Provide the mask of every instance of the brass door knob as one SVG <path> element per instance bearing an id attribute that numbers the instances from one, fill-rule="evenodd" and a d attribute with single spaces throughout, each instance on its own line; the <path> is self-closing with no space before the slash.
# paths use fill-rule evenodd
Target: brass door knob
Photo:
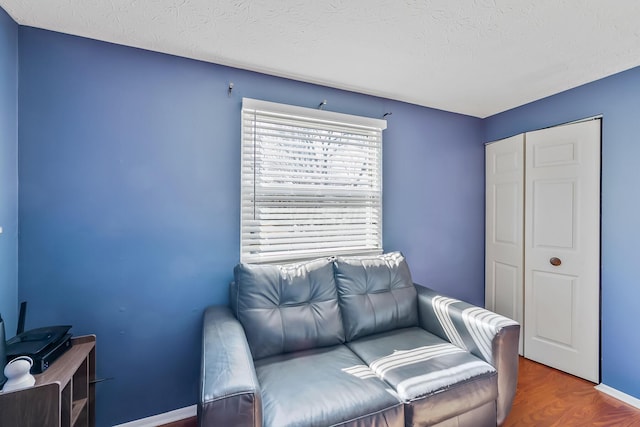
<path id="1" fill-rule="evenodd" d="M 562 262 L 561 259 L 560 259 L 556 257 L 551 257 L 549 261 L 551 265 L 556 266 L 560 266 Z"/>

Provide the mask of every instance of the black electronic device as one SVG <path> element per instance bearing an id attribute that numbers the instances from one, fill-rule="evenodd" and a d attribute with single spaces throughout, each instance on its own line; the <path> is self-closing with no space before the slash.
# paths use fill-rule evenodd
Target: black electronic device
<path id="1" fill-rule="evenodd" d="M 18 321 L 16 335 L 19 335 L 24 332 L 24 328 L 26 317 L 26 311 L 27 303 L 28 302 L 24 301 L 20 303 L 20 308 Z"/>
<path id="2" fill-rule="evenodd" d="M 24 332 L 7 341 L 6 352 L 7 362 L 19 356 L 29 356 L 34 362 L 30 372 L 33 374 L 40 373 L 47 369 L 50 364 L 67 350 L 71 347 L 71 334 L 67 333 L 71 326 L 69 325 L 38 328 Z"/>
<path id="3" fill-rule="evenodd" d="M 66 325 L 43 327 L 30 330 L 23 332 L 26 312 L 26 302 L 22 302 L 20 309 L 18 328 L 18 334 L 6 342 L 6 356 L 7 362 L 19 356 L 29 356 L 34 362 L 30 373 L 37 374 L 42 372 L 48 368 L 50 364 L 71 347 L 71 336 L 68 332 L 72 325 Z"/>

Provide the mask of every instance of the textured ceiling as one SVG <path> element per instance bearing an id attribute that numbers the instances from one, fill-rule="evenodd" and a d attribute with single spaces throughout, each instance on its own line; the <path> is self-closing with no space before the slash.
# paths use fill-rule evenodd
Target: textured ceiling
<path id="1" fill-rule="evenodd" d="M 640 65 L 640 0 L 376 0 L 0 0 L 0 5 L 20 24 L 207 61 L 384 97 L 479 117 L 485 117 L 546 96 Z"/>

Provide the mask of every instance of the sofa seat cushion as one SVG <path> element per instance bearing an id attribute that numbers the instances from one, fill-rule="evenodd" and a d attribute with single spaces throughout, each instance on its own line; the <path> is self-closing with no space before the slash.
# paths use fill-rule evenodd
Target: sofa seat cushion
<path id="1" fill-rule="evenodd" d="M 347 344 L 377 375 L 393 387 L 406 404 L 405 411 L 408 426 L 428 425 L 439 422 L 497 399 L 497 372 L 492 366 L 464 350 L 418 327 L 412 327 L 373 335 Z"/>
<path id="2" fill-rule="evenodd" d="M 313 426 L 344 425 L 377 425 L 404 426 L 403 404 L 387 384 L 382 381 L 355 355 L 344 345 L 307 350 L 264 358 L 254 362 L 263 400 L 263 418 L 265 426 Z"/>

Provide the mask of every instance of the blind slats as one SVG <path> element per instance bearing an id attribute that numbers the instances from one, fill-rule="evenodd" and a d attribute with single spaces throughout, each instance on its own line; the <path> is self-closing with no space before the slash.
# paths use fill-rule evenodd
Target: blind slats
<path id="1" fill-rule="evenodd" d="M 277 262 L 309 258 L 326 255 L 382 253 L 381 200 L 382 130 L 386 128 L 386 121 L 247 99 L 243 99 L 242 121 L 241 212 L 241 262 Z"/>
<path id="2" fill-rule="evenodd" d="M 245 138 L 261 142 L 268 142 L 279 141 L 283 144 L 288 146 L 301 148 L 306 147 L 308 148 L 310 143 L 314 142 L 320 144 L 316 149 L 324 147 L 325 148 L 332 143 L 342 143 L 346 148 L 359 147 L 367 147 L 381 142 L 378 134 L 368 135 L 353 135 L 349 138 L 343 135 L 340 136 L 334 132 L 325 133 L 321 132 L 289 132 L 281 130 L 267 129 L 258 127 L 254 127 L 245 134 Z M 250 127 L 252 123 L 247 123 Z"/>
<path id="3" fill-rule="evenodd" d="M 278 232 L 277 230 L 273 231 L 264 231 L 260 228 L 247 230 L 244 231 L 243 236 L 244 237 L 248 235 L 257 241 L 264 239 L 285 239 L 289 240 L 294 239 L 321 238 L 332 236 L 361 235 L 366 233 L 368 229 L 364 228 L 349 227 L 347 228 L 335 228 L 327 231 L 320 229 L 316 231 L 308 231 L 301 233 L 299 237 L 297 236 L 291 237 L 292 233 L 286 231 Z"/>

